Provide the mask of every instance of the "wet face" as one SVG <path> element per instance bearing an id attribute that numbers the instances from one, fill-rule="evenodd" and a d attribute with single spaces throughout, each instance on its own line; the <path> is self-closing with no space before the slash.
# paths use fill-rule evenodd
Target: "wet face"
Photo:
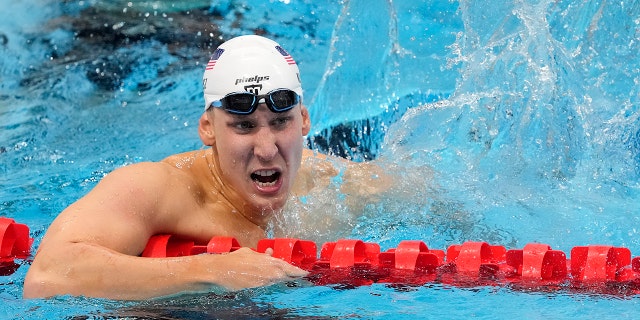
<path id="1" fill-rule="evenodd" d="M 245 202 L 266 215 L 284 206 L 300 166 L 303 146 L 303 136 L 309 132 L 309 119 L 307 110 L 302 104 L 286 112 L 280 113 L 275 113 L 269 110 L 266 105 L 260 104 L 256 111 L 248 115 L 234 115 L 217 108 L 207 112 L 211 121 L 215 139 L 214 147 L 217 155 L 223 182 L 229 184 Z"/>

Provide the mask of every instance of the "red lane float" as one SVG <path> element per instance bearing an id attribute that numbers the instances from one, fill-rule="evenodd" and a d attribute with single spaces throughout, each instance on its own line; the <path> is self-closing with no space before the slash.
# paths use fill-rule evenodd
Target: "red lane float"
<path id="1" fill-rule="evenodd" d="M 26 225 L 17 223 L 13 219 L 2 217 L 0 217 L 0 276 L 6 276 L 15 272 L 19 266 L 15 262 L 15 258 L 24 259 L 29 256 L 32 240 L 29 236 L 29 229 Z"/>
<path id="2" fill-rule="evenodd" d="M 263 253 L 270 249 L 272 250 L 272 256 L 282 259 L 294 265 L 304 269 L 309 269 L 316 261 L 316 257 L 317 251 L 315 243 L 311 241 L 287 238 L 278 238 L 276 239 L 264 239 L 259 241 L 257 247 L 257 251 Z"/>
<path id="3" fill-rule="evenodd" d="M 205 253 L 226 253 L 234 251 L 240 248 L 240 246 L 236 239 L 231 237 L 214 237 L 205 245 L 197 245 L 191 240 L 181 238 L 171 235 L 156 235 L 149 240 L 142 254 L 143 257 L 173 257 L 193 255 Z"/>
<path id="4" fill-rule="evenodd" d="M 29 238 L 29 229 L 26 225 L 17 223 L 13 219 L 2 217 L 0 217 L 0 261 L 13 261 L 14 258 L 24 258 L 29 255 L 32 239 Z"/>
<path id="5" fill-rule="evenodd" d="M 552 249 L 549 245 L 536 243 L 527 244 L 521 249 L 508 250 L 504 247 L 483 242 L 466 242 L 460 245 L 451 245 L 446 251 L 430 249 L 423 241 L 406 240 L 399 243 L 398 247 L 381 252 L 379 244 L 350 239 L 344 239 L 323 244 L 318 258 L 316 245 L 313 241 L 285 238 L 260 240 L 255 251 L 264 253 L 270 248 L 272 255 L 311 272 L 306 278 L 316 284 L 323 285 L 333 284 L 351 286 L 366 285 L 374 283 L 386 283 L 398 285 L 421 285 L 431 282 L 465 286 L 509 284 L 529 290 L 537 288 L 552 289 L 587 289 L 591 292 L 601 292 L 619 294 L 640 294 L 640 257 L 631 258 L 630 249 L 598 245 L 573 247 L 570 261 L 564 252 Z M 199 246 L 190 241 L 167 235 L 151 237 L 142 257 L 166 257 L 205 253 L 228 253 L 240 248 L 236 239 L 225 237 L 213 237 L 206 246 Z"/>
<path id="6" fill-rule="evenodd" d="M 505 261 L 508 266 L 513 267 L 513 276 L 520 276 L 522 280 L 535 282 L 536 281 L 561 281 L 565 279 L 567 274 L 567 258 L 563 251 L 551 250 L 550 246 L 543 244 L 533 243 L 527 245 L 521 250 L 508 250 L 505 255 Z"/>
<path id="7" fill-rule="evenodd" d="M 323 285 L 332 284 L 352 286 L 385 283 L 397 285 L 421 285 L 431 282 L 466 286 L 507 284 L 528 289 L 586 289 L 590 292 L 600 292 L 616 294 L 640 294 L 640 257 L 632 257 L 630 250 L 626 248 L 601 245 L 580 246 L 572 248 L 569 259 L 564 252 L 552 249 L 549 245 L 536 243 L 527 244 L 521 249 L 508 250 L 504 247 L 483 242 L 466 242 L 460 245 L 451 245 L 446 251 L 430 249 L 423 241 L 406 240 L 399 243 L 397 247 L 381 252 L 379 244 L 350 239 L 344 239 L 323 244 L 318 258 L 316 244 L 312 241 L 289 238 L 261 239 L 253 250 L 260 252 L 271 252 L 272 256 L 279 258 L 310 272 L 307 278 L 314 283 Z M 208 253 L 212 254 L 229 253 L 241 248 L 237 240 L 231 237 L 212 237 L 207 244 L 197 244 L 191 240 L 171 235 L 156 235 L 149 240 L 142 254 L 143 257 L 175 257 Z M 29 237 L 29 228 L 8 218 L 0 217 L 0 275 L 9 275 L 19 268 L 14 259 L 25 259 L 29 257 L 33 239 Z"/>

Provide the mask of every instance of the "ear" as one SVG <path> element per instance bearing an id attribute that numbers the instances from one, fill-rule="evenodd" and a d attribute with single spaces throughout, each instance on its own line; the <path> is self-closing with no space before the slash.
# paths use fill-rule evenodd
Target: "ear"
<path id="1" fill-rule="evenodd" d="M 213 116 L 212 112 L 205 111 L 200 118 L 199 123 L 198 131 L 201 141 L 207 146 L 211 146 L 215 144 L 215 134 L 213 122 Z"/>
<path id="2" fill-rule="evenodd" d="M 309 113 L 307 108 L 303 105 L 301 105 L 302 125 L 302 135 L 305 136 L 310 132 L 311 127 L 311 123 Z"/>

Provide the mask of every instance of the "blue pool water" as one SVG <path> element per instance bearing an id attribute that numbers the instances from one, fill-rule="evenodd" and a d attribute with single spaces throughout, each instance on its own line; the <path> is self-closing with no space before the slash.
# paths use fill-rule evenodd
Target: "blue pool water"
<path id="1" fill-rule="evenodd" d="M 348 237 L 379 243 L 384 251 L 407 239 L 422 240 L 434 249 L 475 239 L 518 249 L 530 242 L 541 242 L 568 253 L 574 245 L 605 244 L 629 248 L 634 256 L 640 255 L 640 58 L 640 2 L 520 1 L 385 1 L 381 0 L 307 1 L 182 1 L 0 1 L 0 215 L 30 226 L 35 248 L 54 217 L 116 167 L 142 161 L 159 160 L 172 153 L 202 148 L 196 130 L 202 103 L 200 83 L 202 67 L 219 38 L 262 31 L 282 43 L 298 61 L 314 127 L 309 145 L 360 161 L 373 159 L 395 174 L 399 180 L 382 199 L 358 207 L 356 216 L 345 204 L 336 184 L 313 192 L 300 203 L 288 206 L 284 223 L 291 223 L 291 235 L 323 242 Z M 345 289 L 322 286 L 268 287 L 227 295 L 201 294 L 137 303 L 67 297 L 29 301 L 21 299 L 22 280 L 30 264 L 26 261 L 12 274 L 0 277 L 0 318 L 56 318 L 117 317 L 174 319 L 229 318 L 471 318 L 633 318 L 640 305 L 639 297 L 568 292 L 520 291 L 501 286 L 463 288 L 434 284 L 413 288 L 396 288 L 377 285 Z M 335 223 L 311 230 L 296 222 L 299 213 L 332 214 Z"/>

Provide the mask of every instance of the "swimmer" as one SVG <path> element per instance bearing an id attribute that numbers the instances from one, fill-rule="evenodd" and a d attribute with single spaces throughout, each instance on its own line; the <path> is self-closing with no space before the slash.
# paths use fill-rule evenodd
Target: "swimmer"
<path id="1" fill-rule="evenodd" d="M 29 298 L 69 295 L 129 300 L 137 300 L 186 292 L 200 292 L 220 289 L 232 291 L 301 278 L 306 272 L 277 258 L 245 248 L 223 255 L 206 254 L 171 258 L 144 258 L 140 256 L 150 237 L 157 234 L 172 234 L 203 243 L 215 236 L 234 236 L 243 247 L 255 248 L 259 240 L 266 237 L 266 227 L 273 214 L 281 210 L 291 195 L 301 195 L 339 173 L 328 162 L 304 160 L 328 158 L 304 147 L 304 136 L 309 133 L 311 124 L 308 111 L 302 102 L 303 94 L 298 67 L 289 54 L 275 42 L 263 37 L 251 35 L 234 38 L 219 46 L 206 67 L 203 78 L 205 109 L 199 120 L 198 132 L 203 143 L 210 148 L 174 155 L 161 161 L 132 164 L 115 170 L 106 176 L 88 194 L 66 208 L 52 223 L 43 238 L 25 279 L 23 296 Z M 350 184 L 356 193 L 385 183 L 369 180 L 383 176 L 380 171 L 373 175 L 357 173 L 375 169 L 373 165 L 349 163 L 352 172 L 344 176 L 361 177 L 363 188 Z M 303 166 L 321 163 L 322 168 Z"/>

